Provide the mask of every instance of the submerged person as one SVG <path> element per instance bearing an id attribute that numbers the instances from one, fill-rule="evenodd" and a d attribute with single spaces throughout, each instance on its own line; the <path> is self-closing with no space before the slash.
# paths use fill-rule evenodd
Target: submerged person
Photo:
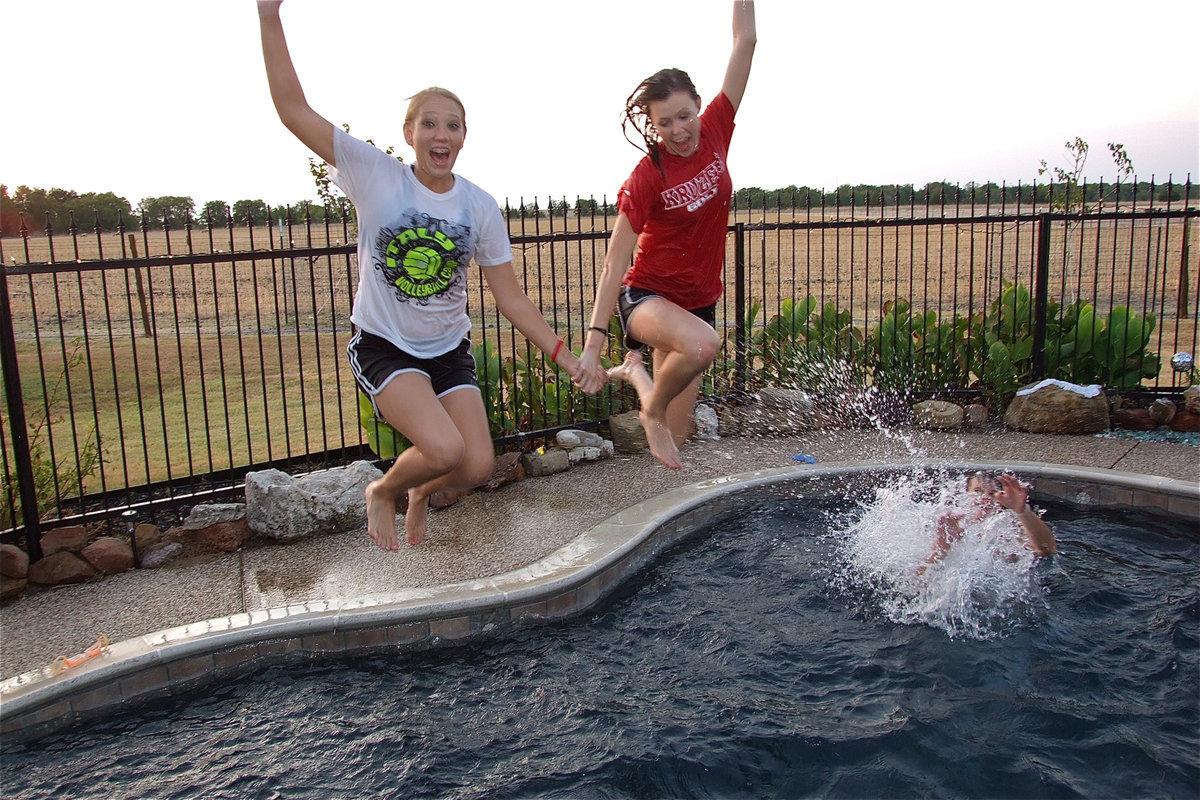
<path id="1" fill-rule="evenodd" d="M 598 285 L 588 335 L 581 357 L 586 369 L 595 369 L 614 309 L 619 313 L 628 354 L 622 363 L 608 372 L 611 377 L 630 381 L 640 397 L 640 417 L 652 454 L 668 468 L 681 468 L 678 447 L 692 435 L 702 373 L 713 363 L 720 342 L 715 327 L 715 305 L 723 291 L 722 270 L 732 184 L 726 163 L 736 115 L 746 87 L 756 42 L 754 0 L 735 0 L 733 7 L 733 47 L 720 92 L 701 110 L 701 98 L 686 72 L 666 68 L 643 81 L 627 100 L 624 125 L 638 132 L 647 153 L 619 190 L 617 218 Z M 653 379 L 646 369 L 641 354 L 645 347 L 653 349 Z"/>
<path id="2" fill-rule="evenodd" d="M 967 477 L 964 488 L 973 501 L 973 508 L 969 513 L 947 512 L 938 520 L 934 543 L 925 564 L 917 572 L 922 574 L 928 564 L 941 560 L 953 545 L 962 538 L 969 523 L 981 521 L 1006 510 L 1013 514 L 1022 532 L 1024 545 L 1037 556 L 1051 556 L 1057 552 L 1057 543 L 1051 528 L 1028 503 L 1028 488 L 1011 474 L 992 475 L 985 472 L 975 472 Z"/>
<path id="3" fill-rule="evenodd" d="M 280 0 L 258 0 L 263 53 L 271 96 L 282 123 L 304 144 L 332 167 L 332 180 L 354 202 L 359 226 L 358 247 L 359 281 L 350 318 L 357 330 L 347 349 L 355 380 L 372 401 L 376 413 L 411 442 L 383 476 L 365 488 L 368 533 L 382 549 L 398 550 L 397 501 L 407 492 L 406 540 L 415 546 L 426 537 L 429 496 L 440 489 L 469 489 L 487 480 L 494 466 L 494 448 L 476 374 L 469 336 L 466 271 L 471 260 L 479 266 L 500 310 L 526 338 L 565 370 L 583 391 L 595 394 L 608 379 L 597 364 L 585 367 L 556 335 L 516 280 L 507 230 L 497 202 L 486 192 L 452 171 L 467 134 L 465 108 L 457 96 L 443 88 L 428 88 L 411 96 L 403 126 L 404 141 L 415 151 L 414 164 L 405 164 L 336 127 L 309 107 L 289 54 L 280 17 Z"/>

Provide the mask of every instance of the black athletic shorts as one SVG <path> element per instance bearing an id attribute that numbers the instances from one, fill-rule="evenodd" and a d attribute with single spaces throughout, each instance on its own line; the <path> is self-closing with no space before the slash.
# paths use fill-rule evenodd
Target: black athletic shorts
<path id="1" fill-rule="evenodd" d="M 628 286 L 622 286 L 618 298 L 618 306 L 619 316 L 624 334 L 623 343 L 628 350 L 639 350 L 646 347 L 645 343 L 633 338 L 629 331 L 629 320 L 634 309 L 648 299 L 661 296 L 652 291 Z M 715 303 L 701 308 L 689 309 L 690 313 L 704 321 L 710 326 L 715 328 Z"/>
<path id="2" fill-rule="evenodd" d="M 435 396 L 440 397 L 461 388 L 471 388 L 478 390 L 476 367 L 469 340 L 465 339 L 452 351 L 431 359 L 419 358 L 398 348 L 389 341 L 361 329 L 353 337 L 347 347 L 352 372 L 361 389 L 372 399 L 398 374 L 409 372 L 421 373 L 430 379 Z"/>

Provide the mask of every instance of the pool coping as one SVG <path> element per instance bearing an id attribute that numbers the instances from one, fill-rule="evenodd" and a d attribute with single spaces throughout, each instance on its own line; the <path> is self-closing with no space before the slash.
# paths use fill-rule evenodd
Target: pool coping
<path id="1" fill-rule="evenodd" d="M 525 626 L 549 623 L 575 616 L 594 606 L 664 550 L 713 523 L 738 514 L 747 504 L 774 499 L 844 497 L 847 485 L 883 474 L 936 470 L 960 473 L 976 470 L 1009 470 L 1031 483 L 1031 498 L 1093 508 L 1131 509 L 1200 520 L 1200 484 L 1115 470 L 1030 462 L 920 460 L 890 462 L 846 461 L 755 470 L 681 486 L 629 507 L 595 525 L 548 556 L 516 570 L 476 580 L 342 599 L 317 601 L 204 620 L 113 643 L 105 653 L 58 675 L 48 667 L 0 681 L 0 733 L 6 742 L 31 740 L 124 707 L 185 692 L 265 663 L 395 649 L 417 650 L 451 645 Z"/>

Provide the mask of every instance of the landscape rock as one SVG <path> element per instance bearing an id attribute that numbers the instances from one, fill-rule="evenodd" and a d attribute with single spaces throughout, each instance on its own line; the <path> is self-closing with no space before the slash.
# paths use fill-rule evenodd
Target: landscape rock
<path id="1" fill-rule="evenodd" d="M 712 406 L 703 403 L 696 405 L 694 419 L 696 429 L 695 438 L 703 440 L 714 440 L 719 438 L 719 417 L 717 412 Z"/>
<path id="2" fill-rule="evenodd" d="M 134 560 L 131 546 L 125 541 L 116 537 L 109 537 L 105 536 L 97 539 L 82 550 L 80 555 L 98 572 L 109 575 L 122 573 L 134 567 Z"/>
<path id="3" fill-rule="evenodd" d="M 161 567 L 169 561 L 183 553 L 183 545 L 177 542 L 166 542 L 153 545 L 141 555 L 140 566 L 145 569 L 152 569 Z"/>
<path id="4" fill-rule="evenodd" d="M 247 520 L 247 506 L 241 503 L 225 503 L 196 505 L 182 525 L 169 531 L 169 538 L 184 545 L 185 549 L 201 552 L 234 552 L 249 542 L 253 535 Z"/>
<path id="5" fill-rule="evenodd" d="M 85 582 L 98 573 L 90 564 L 69 551 L 60 551 L 32 563 L 29 568 L 28 579 L 31 583 L 53 586 Z"/>
<path id="6" fill-rule="evenodd" d="M 1018 391 L 1005 413 L 1004 422 L 1009 428 L 1036 433 L 1069 434 L 1094 434 L 1108 429 L 1110 424 L 1108 401 L 1099 385 L 1081 386 L 1054 380 L 1046 380 L 1037 384 L 1025 387 Z"/>
<path id="7" fill-rule="evenodd" d="M 29 557 L 23 549 L 15 545 L 9 544 L 0 544 L 0 576 L 11 578 L 25 579 L 28 573 L 29 563 Z"/>
<path id="8" fill-rule="evenodd" d="M 964 426 L 971 428 L 980 428 L 986 426 L 990 415 L 987 406 L 977 403 L 972 403 L 963 407 L 964 415 L 963 422 Z"/>
<path id="9" fill-rule="evenodd" d="M 560 431 L 556 434 L 556 443 L 563 449 L 569 451 L 581 447 L 592 447 L 599 448 L 604 440 L 601 436 L 595 433 L 572 429 Z"/>
<path id="10" fill-rule="evenodd" d="M 964 415 L 964 409 L 960 406 L 951 402 L 938 400 L 928 400 L 917 403 L 913 407 L 914 419 L 918 427 L 933 430 L 955 430 L 962 426 Z"/>
<path id="11" fill-rule="evenodd" d="M 1152 403 L 1149 409 L 1149 414 L 1154 421 L 1159 424 L 1169 424 L 1176 414 L 1177 410 L 1175 403 L 1168 399 L 1164 398 L 1159 398 Z"/>
<path id="12" fill-rule="evenodd" d="M 615 451 L 624 454 L 636 454 L 644 452 L 648 447 L 648 443 L 638 415 L 638 411 L 631 411 L 609 416 L 609 427 Z"/>
<path id="13" fill-rule="evenodd" d="M 534 452 L 522 454 L 522 464 L 526 474 L 532 477 L 539 477 L 564 472 L 570 468 L 570 461 L 567 451 L 557 448 L 550 448 L 541 453 Z"/>
<path id="14" fill-rule="evenodd" d="M 776 388 L 765 388 L 758 393 L 755 400 L 740 405 L 726 404 L 717 409 L 718 428 L 725 436 L 754 435 L 786 435 L 842 426 L 850 417 L 848 406 L 836 400 L 826 408 L 818 408 L 810 395 L 802 391 Z"/>
<path id="15" fill-rule="evenodd" d="M 505 485 L 523 480 L 525 475 L 520 452 L 508 452 L 497 456 L 491 475 L 487 482 L 479 488 L 485 491 L 494 491 Z"/>
<path id="16" fill-rule="evenodd" d="M 1120 408 L 1113 411 L 1110 416 L 1111 427 L 1128 430 L 1147 431 L 1156 429 L 1159 424 L 1152 416 L 1148 409 L 1128 408 Z"/>
<path id="17" fill-rule="evenodd" d="M 20 578 L 5 576 L 0 576 L 0 600 L 5 600 L 17 597 L 23 594 L 28 582 L 25 578 Z"/>
<path id="18" fill-rule="evenodd" d="M 581 462 L 594 461 L 598 461 L 604 458 L 603 450 L 598 446 L 583 446 L 567 451 L 569 462 L 573 465 Z"/>
<path id="19" fill-rule="evenodd" d="M 1200 432 L 1200 413 L 1186 411 L 1176 413 L 1169 426 L 1171 430 L 1179 432 L 1186 432 L 1193 433 Z"/>
<path id="20" fill-rule="evenodd" d="M 162 534 L 158 526 L 153 523 L 141 523 L 136 526 L 133 535 L 139 554 L 147 550 L 160 540 Z"/>
<path id="21" fill-rule="evenodd" d="M 446 508 L 455 504 L 465 497 L 471 494 L 471 490 L 444 489 L 435 492 L 430 495 L 428 503 L 430 508 L 437 509 Z"/>
<path id="22" fill-rule="evenodd" d="M 82 526 L 77 525 L 51 529 L 41 535 L 40 541 L 43 557 L 66 551 L 76 553 L 80 552 L 87 544 L 89 537 L 87 530 Z"/>
<path id="23" fill-rule="evenodd" d="M 1200 385 L 1191 385 L 1183 393 L 1182 397 L 1184 410 L 1191 413 L 1200 414 Z"/>
<path id="24" fill-rule="evenodd" d="M 378 469 L 366 461 L 360 461 L 343 468 L 308 474 L 297 479 L 276 469 L 249 473 L 246 478 L 246 520 L 252 531 L 277 541 L 288 542 L 323 534 L 362 528 L 366 517 L 365 487 L 383 475 Z"/>

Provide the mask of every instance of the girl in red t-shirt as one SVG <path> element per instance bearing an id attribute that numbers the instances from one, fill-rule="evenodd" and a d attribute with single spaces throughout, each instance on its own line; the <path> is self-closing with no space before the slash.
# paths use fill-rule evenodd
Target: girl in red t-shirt
<path id="1" fill-rule="evenodd" d="M 581 358 L 581 369 L 591 369 L 599 364 L 599 355 L 613 310 L 618 310 L 629 352 L 622 364 L 609 371 L 610 377 L 629 381 L 637 389 L 641 403 L 640 417 L 652 454 L 670 469 L 681 468 L 678 446 L 694 433 L 694 414 L 702 374 L 714 360 L 720 342 L 714 329 L 716 302 L 722 293 L 721 270 L 732 185 L 726 165 L 734 118 L 746 87 L 756 40 L 753 0 L 733 0 L 733 47 L 721 91 L 700 114 L 700 97 L 687 74 L 677 69 L 662 70 L 644 81 L 626 103 L 626 123 L 643 136 L 647 153 L 620 189 L 616 221 L 598 286 L 588 336 Z M 645 368 L 640 351 L 647 346 L 653 349 L 653 380 Z"/>

